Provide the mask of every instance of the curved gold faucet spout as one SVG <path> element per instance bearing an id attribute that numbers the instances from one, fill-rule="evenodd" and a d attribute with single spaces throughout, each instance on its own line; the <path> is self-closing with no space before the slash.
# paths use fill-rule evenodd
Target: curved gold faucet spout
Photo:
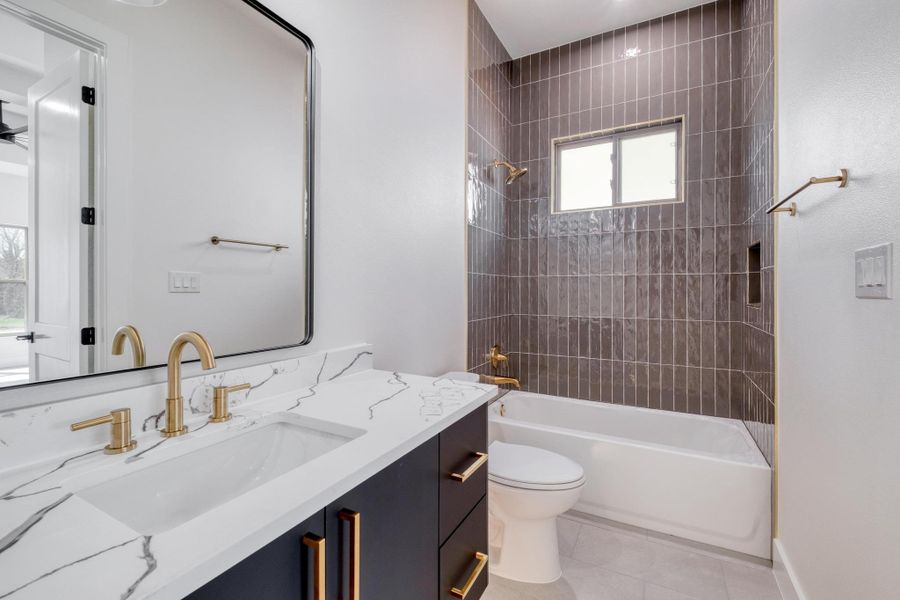
<path id="1" fill-rule="evenodd" d="M 146 366 L 146 355 L 144 343 L 142 337 L 136 327 L 129 325 L 124 325 L 115 332 L 112 344 L 111 354 L 118 356 L 123 354 L 126 339 L 130 342 L 132 353 L 132 359 L 133 367 L 142 367 Z"/>
<path id="2" fill-rule="evenodd" d="M 190 331 L 179 334 L 173 341 L 169 350 L 167 371 L 168 377 L 168 396 L 166 400 L 166 427 L 161 432 L 162 437 L 173 437 L 185 434 L 189 430 L 183 423 L 184 406 L 181 391 L 181 360 L 184 347 L 189 344 L 194 346 L 198 353 L 202 367 L 205 371 L 214 368 L 216 364 L 213 352 L 206 339 L 197 332 Z"/>

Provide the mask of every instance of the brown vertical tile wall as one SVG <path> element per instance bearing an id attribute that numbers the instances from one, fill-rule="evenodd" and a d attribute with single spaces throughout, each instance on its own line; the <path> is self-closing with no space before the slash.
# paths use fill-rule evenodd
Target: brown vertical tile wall
<path id="1" fill-rule="evenodd" d="M 761 302 L 755 306 L 745 305 L 743 322 L 744 326 L 742 351 L 744 384 L 742 418 L 765 456 L 772 464 L 774 451 L 774 246 L 774 219 L 764 211 L 774 200 L 774 0 L 744 0 L 741 15 L 741 42 L 743 93 L 740 99 L 743 122 L 743 154 L 742 158 L 746 209 L 745 245 L 759 242 L 761 249 Z"/>
<path id="2" fill-rule="evenodd" d="M 470 289 L 469 368 L 482 371 L 486 349 L 497 340 L 510 352 L 509 371 L 520 378 L 524 389 L 549 394 L 669 410 L 744 419 L 766 456 L 771 457 L 773 312 L 771 219 L 761 210 L 772 197 L 773 105 L 771 0 L 722 0 L 497 65 L 492 61 L 503 52 L 487 50 L 497 40 L 475 6 L 471 40 L 482 49 L 474 58 L 470 90 L 469 201 Z M 681 204 L 550 214 L 550 139 L 678 115 L 685 115 L 686 147 L 685 202 Z M 747 244 L 761 241 L 763 298 L 759 308 L 746 305 Z M 504 248 L 471 246 L 487 238 L 472 213 L 485 196 L 496 197 L 505 230 L 490 229 L 490 239 Z M 499 152 L 530 172 L 508 188 L 485 172 L 486 153 Z M 478 103 L 485 94 L 477 81 L 480 70 L 496 73 L 508 95 L 508 109 L 487 110 Z M 485 306 L 483 265 L 485 250 L 507 261 L 490 274 L 507 293 L 495 312 Z M 509 134 L 497 146 L 485 145 L 479 132 L 506 123 Z"/>
<path id="3" fill-rule="evenodd" d="M 469 0 L 467 152 L 466 178 L 467 190 L 467 213 L 466 218 L 468 290 L 468 369 L 487 373 L 491 369 L 485 363 L 485 356 L 490 345 L 504 341 L 503 321 L 508 312 L 508 239 L 506 235 L 507 193 L 502 171 L 488 166 L 495 159 L 509 159 L 508 143 L 510 124 L 508 116 L 511 85 L 509 79 L 510 57 L 475 3 Z"/>

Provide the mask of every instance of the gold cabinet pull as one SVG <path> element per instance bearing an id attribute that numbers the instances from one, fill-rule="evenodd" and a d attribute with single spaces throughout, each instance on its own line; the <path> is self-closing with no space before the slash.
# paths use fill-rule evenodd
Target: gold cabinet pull
<path id="1" fill-rule="evenodd" d="M 340 520 L 350 525 L 350 557 L 349 582 L 350 592 L 348 596 L 342 596 L 342 600 L 360 600 L 360 521 L 361 517 L 359 512 L 344 509 L 339 512 Z"/>
<path id="2" fill-rule="evenodd" d="M 477 563 L 465 583 L 461 589 L 455 587 L 451 588 L 449 592 L 452 596 L 461 600 L 464 600 L 482 572 L 488 561 L 488 555 L 477 551 L 474 556 Z"/>
<path id="3" fill-rule="evenodd" d="M 474 454 L 477 458 L 470 466 L 461 473 L 454 472 L 450 474 L 450 477 L 460 482 L 464 482 L 468 479 L 486 463 L 488 459 L 488 454 L 483 452 L 476 452 Z"/>
<path id="4" fill-rule="evenodd" d="M 313 600 L 325 600 L 325 539 L 314 534 L 308 533 L 303 537 L 302 542 L 305 546 L 311 549 L 314 554 L 313 561 L 314 579 L 313 587 L 314 593 Z"/>

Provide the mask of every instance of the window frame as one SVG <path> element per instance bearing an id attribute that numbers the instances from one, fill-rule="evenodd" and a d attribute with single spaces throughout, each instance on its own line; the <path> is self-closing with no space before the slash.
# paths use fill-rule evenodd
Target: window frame
<path id="1" fill-rule="evenodd" d="M 565 214 L 599 210 L 611 210 L 635 207 L 684 203 L 686 130 L 684 114 L 676 117 L 638 123 L 620 127 L 552 139 L 550 151 L 551 163 L 551 214 Z M 668 131 L 675 131 L 677 144 L 676 153 L 677 160 L 676 175 L 676 198 L 650 200 L 637 202 L 622 202 L 622 175 L 621 142 L 625 140 L 663 133 Z M 583 208 L 565 209 L 561 208 L 560 185 L 560 154 L 562 150 L 612 142 L 613 181 L 612 205 Z"/>
<path id="2" fill-rule="evenodd" d="M 23 334 L 28 329 L 28 306 L 27 302 L 28 294 L 28 267 L 30 258 L 29 253 L 29 228 L 25 225 L 17 225 L 0 223 L 0 228 L 19 229 L 23 231 L 25 240 L 25 277 L 21 279 L 12 279 L 0 278 L 0 283 L 20 283 L 25 285 L 26 302 L 23 328 L 19 330 L 0 330 L 0 338 L 12 337 Z"/>

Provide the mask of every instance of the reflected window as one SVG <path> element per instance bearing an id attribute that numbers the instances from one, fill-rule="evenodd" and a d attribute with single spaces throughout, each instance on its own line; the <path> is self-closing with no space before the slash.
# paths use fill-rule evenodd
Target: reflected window
<path id="1" fill-rule="evenodd" d="M 554 210 L 558 212 L 587 210 L 620 206 L 677 202 L 681 201 L 683 156 L 682 123 L 679 119 L 663 123 L 604 132 L 554 141 Z"/>
<path id="2" fill-rule="evenodd" d="M 0 335 L 12 335 L 24 332 L 25 326 L 27 292 L 26 279 L 27 251 L 27 232 L 26 228 L 19 226 L 0 225 Z"/>

